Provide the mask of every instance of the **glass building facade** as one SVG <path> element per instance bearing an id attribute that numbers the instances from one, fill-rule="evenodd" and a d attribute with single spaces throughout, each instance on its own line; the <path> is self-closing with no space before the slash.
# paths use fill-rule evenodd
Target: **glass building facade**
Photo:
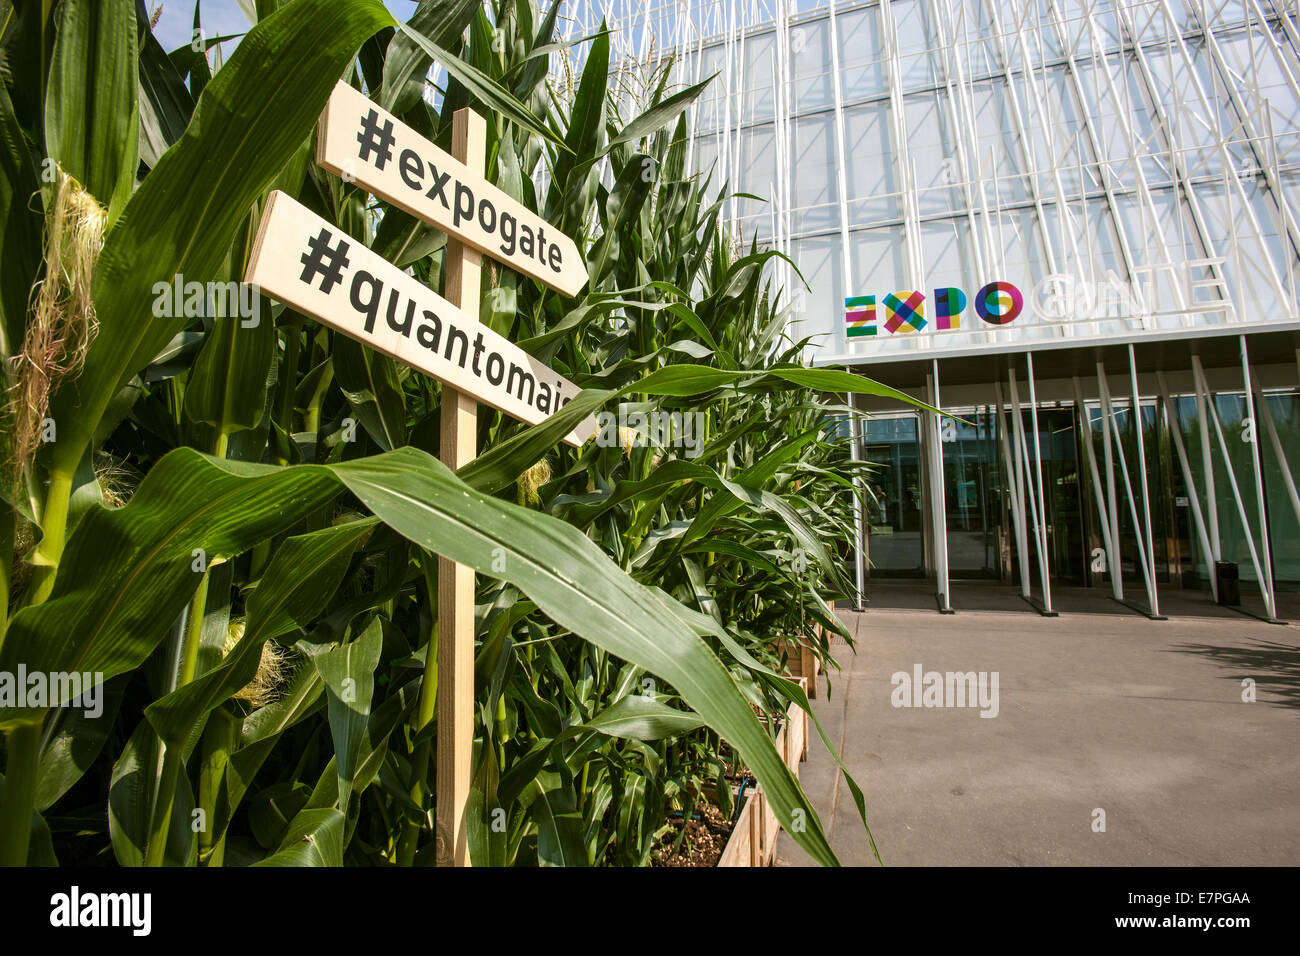
<path id="1" fill-rule="evenodd" d="M 881 466 L 863 521 L 864 576 L 933 576 L 943 606 L 953 578 L 982 575 L 1017 583 L 1048 609 L 1052 582 L 1107 588 L 1156 612 L 1162 587 L 1218 589 L 1217 563 L 1236 564 L 1247 597 L 1268 617 L 1300 575 L 1300 505 L 1292 463 L 1300 460 L 1300 306 L 1300 10 L 1294 0 L 874 0 L 870 2 L 699 0 L 646 4 L 615 0 L 578 5 L 565 29 L 576 38 L 608 22 L 621 66 L 635 72 L 670 60 L 682 85 L 718 75 L 689 115 L 690 163 L 735 193 L 723 210 L 735 231 L 788 254 L 808 286 L 784 266 L 783 284 L 792 291 L 790 330 L 818 364 L 848 366 L 939 405 L 961 422 L 869 404 L 860 453 Z"/>

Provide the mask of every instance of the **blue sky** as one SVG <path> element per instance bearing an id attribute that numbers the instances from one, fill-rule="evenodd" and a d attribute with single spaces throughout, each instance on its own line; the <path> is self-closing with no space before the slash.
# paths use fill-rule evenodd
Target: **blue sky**
<path id="1" fill-rule="evenodd" d="M 164 49 L 169 52 L 191 41 L 195 0 L 146 0 L 146 7 L 152 12 L 161 1 L 162 14 L 154 32 Z M 238 0 L 198 0 L 201 4 L 201 21 L 205 34 L 210 37 L 241 33 L 249 30 L 249 20 L 242 11 Z M 407 21 L 416 7 L 416 0 L 384 0 L 387 6 L 398 20 Z M 221 52 L 228 57 L 235 44 L 224 44 Z M 253 0 L 246 0 L 247 7 L 253 7 Z"/>

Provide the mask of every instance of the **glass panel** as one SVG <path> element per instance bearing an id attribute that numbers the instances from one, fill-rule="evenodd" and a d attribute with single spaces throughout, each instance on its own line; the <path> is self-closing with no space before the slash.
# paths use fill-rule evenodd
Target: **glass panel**
<path id="1" fill-rule="evenodd" d="M 963 219 L 950 219 L 923 223 L 921 227 L 922 254 L 927 270 L 927 280 L 925 284 L 927 290 L 951 287 L 966 289 L 972 287 L 972 280 L 977 274 L 970 238 L 969 223 Z"/>
<path id="2" fill-rule="evenodd" d="M 774 129 L 771 123 L 741 131 L 740 159 L 741 181 L 733 186 L 733 191 L 753 194 L 770 200 L 739 199 L 737 208 L 740 216 L 754 215 L 764 222 L 765 234 L 770 232 L 770 227 L 766 224 L 772 209 L 771 197 L 778 195 L 776 183 L 776 153 Z"/>
<path id="3" fill-rule="evenodd" d="M 948 552 L 950 577 L 1000 577 L 1000 527 L 1002 511 L 999 474 L 1000 452 L 996 430 L 996 416 L 987 408 L 959 413 L 961 421 L 945 419 L 941 425 Z"/>
<path id="4" fill-rule="evenodd" d="M 789 334 L 796 340 L 809 336 L 818 336 L 817 343 L 832 352 L 842 352 L 844 339 L 841 329 L 844 321 L 843 297 L 837 302 L 833 297 L 837 290 L 844 288 L 840 236 L 830 236 L 801 239 L 793 243 L 793 259 L 812 290 L 801 294 L 797 291 L 792 292 L 795 318 Z M 789 290 L 803 290 L 795 278 L 785 286 Z"/>
<path id="5" fill-rule="evenodd" d="M 903 231 L 900 227 L 858 231 L 850 235 L 851 247 L 851 267 L 853 271 L 854 288 L 861 294 L 872 294 L 881 295 L 893 290 L 903 288 L 907 281 L 904 253 Z"/>
<path id="6" fill-rule="evenodd" d="M 915 416 L 885 419 L 872 419 L 865 422 L 865 459 L 878 467 L 868 483 L 870 492 L 869 519 L 869 556 L 872 576 L 921 576 L 925 573 L 922 537 L 923 499 L 919 459 L 918 420 Z"/>
<path id="7" fill-rule="evenodd" d="M 1276 583 L 1294 585 L 1300 582 L 1300 523 L 1283 478 L 1283 464 L 1277 455 L 1270 438 L 1264 435 L 1261 439 L 1266 494 Z M 1300 394 L 1290 393 L 1265 396 L 1293 482 L 1300 482 L 1300 406 Z"/>
<path id="8" fill-rule="evenodd" d="M 1042 476 L 1045 513 L 1039 517 L 1046 527 L 1049 573 L 1052 580 L 1081 585 L 1084 581 L 1086 546 L 1083 529 L 1077 432 L 1074 408 L 1038 408 L 1039 447 L 1042 457 Z M 1035 494 L 1038 468 L 1034 447 L 1033 415 L 1028 408 L 1021 411 L 1029 470 L 1026 495 Z M 1032 581 L 1037 581 L 1039 554 L 1034 532 L 1032 508 L 1026 503 L 1026 530 Z M 1019 567 L 1014 535 L 1010 534 L 1013 567 Z"/>
<path id="9" fill-rule="evenodd" d="M 838 198 L 833 114 L 828 113 L 796 118 L 792 145 L 794 178 L 794 207 L 799 208 L 836 203 Z M 833 212 L 826 217 L 828 225 L 838 225 L 838 218 Z M 814 228 L 813 223 L 805 223 L 804 229 Z"/>
<path id="10" fill-rule="evenodd" d="M 915 185 L 919 191 L 918 210 L 923 215 L 952 211 L 960 207 L 962 200 L 956 185 L 960 179 L 947 111 L 947 92 L 911 94 L 903 100 L 908 133 L 909 156 L 913 169 Z"/>
<path id="11" fill-rule="evenodd" d="M 829 22 L 825 17 L 792 26 L 789 32 L 789 51 L 792 79 L 793 101 L 797 110 L 808 110 L 831 105 L 834 101 Z"/>
<path id="12" fill-rule="evenodd" d="M 760 122 L 772 119 L 775 104 L 774 81 L 776 67 L 775 54 L 775 36 L 771 31 L 746 39 L 745 44 L 745 58 L 743 75 L 736 77 L 743 89 L 743 107 L 742 122 Z"/>
<path id="13" fill-rule="evenodd" d="M 846 103 L 884 94 L 885 88 L 883 54 L 878 21 L 878 5 L 836 15 L 841 69 L 842 95 Z"/>
<path id="14" fill-rule="evenodd" d="M 848 108 L 844 112 L 847 163 L 846 180 L 849 198 L 857 201 L 850 204 L 851 223 L 857 225 L 896 218 L 901 215 L 892 144 L 888 103 L 882 102 Z"/>

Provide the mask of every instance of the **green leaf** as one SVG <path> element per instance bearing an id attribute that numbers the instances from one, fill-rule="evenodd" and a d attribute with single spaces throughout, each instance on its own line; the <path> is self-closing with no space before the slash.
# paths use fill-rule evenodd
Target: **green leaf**
<path id="1" fill-rule="evenodd" d="M 38 196 L 40 186 L 30 146 L 18 121 L 7 86 L 0 82 L 0 360 L 16 354 L 23 348 L 27 313 L 33 284 L 41 265 L 42 235 L 43 225 Z"/>
<path id="2" fill-rule="evenodd" d="M 255 866 L 292 867 L 342 867 L 344 816 L 338 809 L 326 809 L 304 809 L 295 816 L 276 853 L 252 865 Z"/>
<path id="3" fill-rule="evenodd" d="M 680 91 L 652 106 L 635 119 L 628 123 L 608 144 L 608 148 L 627 143 L 634 143 L 675 121 L 697 99 L 717 75 L 716 73 L 706 80 Z"/>
<path id="4" fill-rule="evenodd" d="M 618 393 L 588 389 L 580 393 L 560 410 L 541 422 L 490 448 L 458 471 L 458 477 L 477 490 L 494 493 L 513 484 L 520 475 L 560 442 L 572 429 Z"/>
<path id="5" fill-rule="evenodd" d="M 346 810 L 358 768 L 358 757 L 368 724 L 374 689 L 374 675 L 382 649 L 382 630 L 379 618 L 375 617 L 360 637 L 348 644 L 315 654 L 311 662 L 325 683 L 329 723 L 334 745 L 339 788 L 339 806 Z"/>
<path id="6" fill-rule="evenodd" d="M 402 24 L 399 29 L 409 37 L 430 57 L 439 63 L 489 109 L 534 134 L 554 143 L 564 149 L 568 149 L 561 140 L 507 90 L 477 68 L 455 56 L 407 24 Z"/>
<path id="7" fill-rule="evenodd" d="M 111 222 L 130 198 L 136 175 L 138 132 L 136 17 L 134 0 L 64 0 L 57 8 L 58 25 L 45 100 L 45 141 L 47 154 L 109 210 Z"/>
<path id="8" fill-rule="evenodd" d="M 102 711 L 92 716 L 81 706 L 74 705 L 59 709 L 46 732 L 40 760 L 36 799 L 36 809 L 43 811 L 51 806 L 79 780 L 98 757 L 113 729 L 126 684 L 124 679 L 103 683 L 98 689 Z"/>
<path id="9" fill-rule="evenodd" d="M 54 466 L 69 474 L 73 470 L 110 400 L 135 372 L 149 364 L 178 330 L 183 320 L 151 319 L 141 311 L 157 281 L 171 282 L 178 273 L 205 283 L 219 273 L 236 233 L 251 208 L 312 131 L 330 92 L 364 40 L 395 21 L 379 0 L 295 0 L 251 30 L 203 91 L 184 137 L 163 156 L 128 203 L 118 224 L 110 231 L 97 264 L 93 292 L 100 329 L 78 378 L 55 395 L 51 414 L 62 426 L 52 452 Z M 131 57 L 132 90 L 136 81 Z"/>
<path id="10" fill-rule="evenodd" d="M 582 729 L 594 731 L 610 736 L 628 739 L 645 740 L 654 740 L 680 735 L 702 726 L 706 723 L 697 715 L 671 707 L 653 698 L 636 695 L 630 695 L 622 698 L 582 725 Z"/>
<path id="11" fill-rule="evenodd" d="M 571 784 L 547 786 L 547 782 L 556 777 L 552 774 L 541 774 L 530 786 L 522 799 L 528 804 L 532 818 L 537 825 L 539 862 L 543 866 L 584 867 L 591 865 L 583 838 L 582 816 L 577 812 L 576 799 Z"/>
<path id="12" fill-rule="evenodd" d="M 146 707 L 145 716 L 169 747 L 185 747 L 195 736 L 206 715 L 249 683 L 257 673 L 263 643 L 305 625 L 321 613 L 340 584 L 359 540 L 375 526 L 375 519 L 365 519 L 290 538 L 278 548 L 268 570 L 248 600 L 246 629 L 242 638 L 220 665 Z"/>
<path id="13" fill-rule="evenodd" d="M 49 599 L 42 605 L 25 608 L 13 617 L 0 654 L 0 670 L 16 671 L 18 663 L 48 672 L 100 672 L 106 679 L 139 666 L 160 642 L 197 587 L 202 575 L 194 570 L 195 549 L 203 549 L 210 564 L 216 557 L 237 555 L 270 536 L 282 532 L 337 493 L 337 485 L 326 472 L 305 473 L 231 461 L 208 464 L 195 452 L 183 449 L 166 456 L 147 476 L 128 505 L 118 510 L 95 508 L 83 518 L 72 537 Z M 41 719 L 41 708 L 0 707 L 0 728 Z"/>
<path id="14" fill-rule="evenodd" d="M 157 776 L 161 743 L 147 721 L 141 720 L 114 765 L 110 784 L 108 808 L 110 838 L 116 859 L 122 866 L 142 866 L 144 862 Z M 164 860 L 167 865 L 192 865 L 197 857 L 197 843 L 191 827 L 194 798 L 188 776 L 181 772 L 177 777 L 176 787 Z"/>
<path id="15" fill-rule="evenodd" d="M 384 64 L 382 88 L 376 100 L 384 108 L 398 115 L 406 113 L 420 100 L 426 84 L 426 78 L 432 63 L 432 56 L 421 48 L 413 38 L 398 30 L 389 42 Z M 481 0 L 421 0 L 409 22 L 412 29 L 430 38 L 431 42 L 442 48 L 453 47 L 481 7 Z"/>
<path id="16" fill-rule="evenodd" d="M 151 169 L 171 145 L 178 141 L 183 134 L 194 108 L 194 101 L 181 76 L 151 31 L 145 29 L 140 51 L 139 70 L 140 94 L 140 158 Z"/>
<path id="17" fill-rule="evenodd" d="M 192 420 L 209 424 L 226 433 L 258 427 L 264 415 L 269 374 L 276 343 L 275 327 L 270 315 L 269 300 L 262 300 L 255 325 L 250 327 L 236 314 L 216 319 L 193 366 L 185 393 L 185 410 Z"/>
<path id="18" fill-rule="evenodd" d="M 602 20 L 601 30 L 593 39 L 569 116 L 569 127 L 564 141 L 569 153 L 557 159 L 554 182 L 562 189 L 572 192 L 575 184 L 570 182 L 570 176 L 575 171 L 583 177 L 596 160 L 598 145 L 605 123 L 605 107 L 609 89 L 609 34 Z"/>
<path id="19" fill-rule="evenodd" d="M 388 357 L 363 346 L 347 336 L 335 335 L 333 343 L 333 360 L 336 379 L 362 425 L 380 447 L 386 451 L 400 447 L 406 443 L 405 406 L 396 363 Z"/>

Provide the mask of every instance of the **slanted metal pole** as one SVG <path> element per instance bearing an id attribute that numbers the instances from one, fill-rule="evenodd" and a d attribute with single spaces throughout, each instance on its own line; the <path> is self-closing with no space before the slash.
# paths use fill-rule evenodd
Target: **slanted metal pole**
<path id="1" fill-rule="evenodd" d="M 1105 380 L 1106 376 L 1104 363 L 1097 362 L 1098 391 L 1102 422 L 1104 457 L 1106 469 L 1106 484 L 1108 515 L 1114 549 L 1111 574 L 1112 592 L 1115 600 L 1123 601 L 1123 586 L 1119 531 L 1117 492 L 1114 476 L 1113 443 L 1112 432 L 1113 410 Z"/>
<path id="2" fill-rule="evenodd" d="M 1248 546 L 1251 559 L 1267 609 L 1272 607 L 1271 595 L 1265 589 L 1265 579 L 1237 480 L 1231 462 L 1221 424 L 1212 402 L 1208 406 L 1210 422 L 1213 426 L 1233 494 Z M 1198 381 L 1198 387 L 1209 393 L 1208 385 L 1198 356 L 1193 356 L 1193 369 Z M 1274 612 L 1270 609 L 1269 616 L 1274 617 Z"/>
<path id="3" fill-rule="evenodd" d="M 1159 616 L 1158 593 L 1155 563 L 1154 540 L 1150 508 L 1149 486 L 1146 467 L 1140 398 L 1136 368 L 1134 345 L 1130 343 L 1128 347 L 1134 423 L 1138 454 L 1142 497 L 1144 526 L 1146 539 L 1146 558 L 1149 568 L 1146 578 L 1148 590 L 1149 606 L 1153 615 Z"/>
<path id="4" fill-rule="evenodd" d="M 1192 511 L 1196 530 L 1203 553 L 1206 557 L 1213 599 L 1217 602 L 1218 598 L 1217 576 L 1214 572 L 1211 548 L 1206 525 L 1200 502 L 1198 490 L 1191 471 L 1189 459 L 1181 432 L 1181 425 L 1162 371 L 1157 371 L 1157 378 L 1168 417 L 1172 423 L 1171 433 L 1178 456 L 1185 484 L 1189 493 L 1189 501 Z"/>
<path id="5" fill-rule="evenodd" d="M 1099 473 L 1089 412 L 1085 403 L 1079 378 L 1074 375 L 1073 385 L 1082 428 L 1086 437 L 1084 442 L 1085 454 L 1090 473 L 1102 534 L 1109 574 L 1113 579 L 1117 562 L 1117 555 L 1111 533 L 1110 523 L 1108 519 L 1105 497 Z"/>
<path id="6" fill-rule="evenodd" d="M 1011 431 L 1015 438 L 1015 483 L 1021 495 L 1021 503 L 1022 515 L 1026 498 L 1030 504 L 1028 516 L 1034 523 L 1034 540 L 1039 551 L 1043 550 L 1043 539 L 1039 534 L 1039 505 L 1032 489 L 1028 488 L 1028 471 L 1030 471 L 1030 455 L 1024 435 L 1024 417 L 1021 413 L 1021 390 L 1015 381 L 1015 368 L 1008 371 L 1008 381 L 1011 391 L 1011 410 L 1013 414 L 1011 421 Z M 1026 584 L 1025 597 L 1030 593 L 1030 585 Z"/>
<path id="7" fill-rule="evenodd" d="M 1036 490 L 1039 503 L 1039 537 L 1040 571 L 1045 611 L 1050 614 L 1052 610 L 1047 533 L 1047 506 L 1044 494 L 1040 437 L 1038 420 L 1032 352 L 1026 352 L 1028 380 L 1031 409 L 1031 421 L 1034 432 L 1034 445 L 1036 469 Z"/>
<path id="8" fill-rule="evenodd" d="M 1019 474 L 1012 451 L 1006 416 L 1003 410 L 1003 394 L 1000 382 L 995 382 L 996 410 L 1000 443 L 1002 449 L 1007 478 L 1007 488 L 1010 499 L 1014 533 L 1016 537 L 1018 559 L 1023 597 L 1028 598 L 1030 592 L 1025 518 L 1022 493 L 1017 490 Z"/>
<path id="9" fill-rule="evenodd" d="M 1273 574 L 1273 560 L 1269 530 L 1269 518 L 1265 498 L 1261 457 L 1258 436 L 1258 428 L 1248 355 L 1248 348 L 1245 335 L 1240 335 L 1239 340 L 1245 394 L 1246 412 L 1252 426 L 1252 432 L 1250 436 L 1251 456 L 1255 479 L 1257 505 L 1259 514 L 1263 572 L 1267 581 L 1266 610 L 1270 618 L 1277 618 Z"/>
<path id="10" fill-rule="evenodd" d="M 1201 442 L 1202 462 L 1207 498 L 1207 518 L 1212 562 L 1217 563 L 1222 560 L 1221 538 L 1218 518 L 1216 484 L 1211 452 L 1209 407 L 1213 401 L 1213 396 L 1201 388 L 1201 377 L 1195 373 L 1199 365 L 1199 359 L 1193 357 L 1194 365 L 1193 374 Z M 1216 571 L 1212 566 L 1210 574 L 1215 575 Z"/>
<path id="11" fill-rule="evenodd" d="M 1136 500 L 1127 466 L 1126 457 L 1124 453 L 1118 424 L 1112 414 L 1110 421 L 1115 440 L 1115 448 L 1118 458 L 1135 534 L 1135 540 L 1139 554 L 1139 561 L 1148 595 L 1152 594 L 1153 584 L 1150 578 L 1151 572 L 1143 537 L 1138 531 L 1140 524 L 1137 508 Z M 1099 379 L 1099 385 L 1102 391 L 1105 404 L 1109 407 L 1111 403 L 1108 384 L 1103 373 Z M 1157 615 L 1154 606 L 1150 607 L 1152 615 Z"/>
<path id="12" fill-rule="evenodd" d="M 1300 521 L 1300 499 L 1292 470 L 1284 451 L 1271 411 L 1268 406 L 1267 400 L 1252 369 L 1251 380 L 1259 396 L 1259 412 L 1278 460 L 1283 481 L 1298 521 Z"/>
<path id="13" fill-rule="evenodd" d="M 1021 414 L 1018 387 L 1014 369 L 1009 371 L 1009 383 L 1014 412 L 1013 420 L 1016 450 L 1018 483 L 1023 509 L 1023 502 L 1028 499 L 1034 537 L 1039 555 L 1039 564 L 1041 573 L 1042 542 L 1044 537 L 1040 532 L 1041 524 L 1037 499 L 1032 490 L 1028 488 L 1030 467 L 1027 443 L 1024 433 L 1023 418 Z M 1028 584 L 1024 595 L 1028 598 Z"/>

